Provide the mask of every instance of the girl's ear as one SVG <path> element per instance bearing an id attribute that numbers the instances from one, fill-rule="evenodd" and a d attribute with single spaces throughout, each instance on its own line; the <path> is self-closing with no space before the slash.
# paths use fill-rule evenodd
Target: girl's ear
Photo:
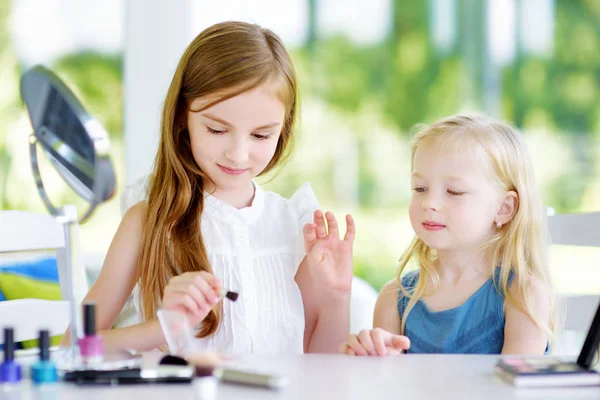
<path id="1" fill-rule="evenodd" d="M 504 198 L 496 217 L 495 224 L 499 224 L 503 225 L 511 221 L 515 214 L 518 208 L 519 199 L 518 195 L 515 191 L 507 191 Z"/>

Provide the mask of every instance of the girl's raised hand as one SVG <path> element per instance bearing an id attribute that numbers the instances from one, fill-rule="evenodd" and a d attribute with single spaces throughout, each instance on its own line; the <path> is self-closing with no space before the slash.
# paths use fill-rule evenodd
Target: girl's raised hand
<path id="1" fill-rule="evenodd" d="M 345 343 L 341 344 L 339 350 L 341 354 L 364 356 L 376 356 L 397 355 L 410 348 L 410 341 L 407 336 L 394 334 L 380 328 L 375 328 L 371 330 L 362 330 L 358 335 L 350 334 L 348 339 Z"/>
<path id="2" fill-rule="evenodd" d="M 174 310 L 185 313 L 192 327 L 199 325 L 204 319 L 210 311 L 219 301 L 221 297 L 219 293 L 221 286 L 221 282 L 213 275 L 205 271 L 198 272 L 188 272 L 171 278 L 165 289 L 161 307 L 170 310 Z"/>
<path id="3" fill-rule="evenodd" d="M 355 231 L 355 224 L 351 215 L 346 215 L 346 232 L 344 238 L 340 239 L 338 224 L 334 214 L 330 212 L 323 214 L 320 209 L 314 212 L 314 222 L 305 225 L 303 231 L 305 247 L 307 254 L 306 258 L 310 266 L 310 274 L 315 282 L 324 285 L 327 289 L 339 292 L 349 293 L 353 276 L 352 254 Z"/>

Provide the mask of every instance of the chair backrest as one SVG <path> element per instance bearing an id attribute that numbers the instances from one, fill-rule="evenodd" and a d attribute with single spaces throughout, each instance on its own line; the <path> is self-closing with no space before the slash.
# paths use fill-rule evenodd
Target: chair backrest
<path id="1" fill-rule="evenodd" d="M 65 243 L 63 225 L 57 222 L 55 218 L 50 215 L 18 210 L 6 210 L 0 212 L 0 253 L 13 253 L 8 256 L 12 257 L 20 253 L 31 253 L 50 250 L 55 253 L 60 282 L 65 282 L 66 264 Z M 67 298 L 67 289 L 64 284 L 60 286 L 63 298 Z"/>
<path id="2" fill-rule="evenodd" d="M 66 261 L 64 230 L 63 225 L 50 215 L 36 213 L 25 211 L 10 210 L 8 211 L 0 211 L 0 256 L 7 256 L 10 260 L 14 257 L 17 261 L 21 255 L 50 250 L 55 252 L 62 298 L 67 300 L 66 273 Z M 49 329 L 52 336 L 60 335 L 65 331 L 69 322 L 68 301 L 51 301 L 32 299 L 24 299 L 22 300 L 10 300 L 0 302 L 0 327 L 12 325 L 15 329 L 15 341 L 34 339 L 38 337 L 38 329 L 42 328 Z M 79 289 L 87 291 L 87 287 Z"/>
<path id="3" fill-rule="evenodd" d="M 64 247 L 64 237 L 62 225 L 56 222 L 55 218 L 49 215 L 35 213 L 24 211 L 10 210 L 0 212 L 0 252 L 11 252 L 33 250 L 56 249 Z"/>
<path id="4" fill-rule="evenodd" d="M 600 247 L 600 212 L 592 213 L 568 214 L 549 215 L 548 222 L 552 245 L 560 245 L 594 247 Z M 578 343 L 562 343 L 566 353 L 578 352 L 590 326 L 600 301 L 600 293 L 596 294 L 567 294 L 561 297 L 562 305 L 566 311 L 564 323 L 565 332 L 563 336 L 567 341 L 573 340 Z M 600 288 L 600 280 L 597 284 Z M 561 345 L 559 337 L 559 346 Z"/>
<path id="5" fill-rule="evenodd" d="M 560 214 L 549 216 L 548 222 L 552 244 L 561 245 L 583 246 L 594 247 L 600 247 L 600 212 L 592 213 L 570 214 Z"/>
<path id="6" fill-rule="evenodd" d="M 66 330 L 70 321 L 69 305 L 69 301 L 58 301 L 35 299 L 20 299 L 0 302 L 0 328 L 6 326 L 10 326 L 14 328 L 14 338 L 15 342 L 19 342 L 38 338 L 40 329 L 47 329 L 52 337 L 62 335 Z M 0 341 L 4 343 L 4 330 L 0 329 Z"/>

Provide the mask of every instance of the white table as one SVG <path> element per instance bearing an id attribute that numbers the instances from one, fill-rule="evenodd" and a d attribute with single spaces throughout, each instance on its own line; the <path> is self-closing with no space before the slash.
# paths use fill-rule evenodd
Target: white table
<path id="1" fill-rule="evenodd" d="M 359 399 L 376 400 L 399 399 L 504 399 L 600 399 L 600 387 L 584 388 L 516 389 L 495 377 L 491 372 L 498 356 L 442 355 L 404 355 L 395 357 L 379 358 L 353 357 L 338 355 L 287 355 L 280 356 L 248 355 L 233 359 L 236 366 L 289 377 L 289 385 L 281 391 L 275 391 L 222 384 L 218 386 L 216 399 Z M 54 391 L 37 394 L 27 381 L 19 394 L 4 394 L 3 399 L 69 400 L 74 399 L 94 400 L 98 399 L 125 400 L 141 399 L 148 400 L 200 400 L 191 385 L 143 385 L 83 388 L 62 384 L 55 387 Z"/>

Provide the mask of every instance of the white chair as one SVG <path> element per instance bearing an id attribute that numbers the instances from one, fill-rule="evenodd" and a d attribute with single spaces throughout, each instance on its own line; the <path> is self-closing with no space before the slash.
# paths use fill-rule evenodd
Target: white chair
<path id="1" fill-rule="evenodd" d="M 53 216 L 23 211 L 0 211 L 0 256 L 4 260 L 17 261 L 24 258 L 31 258 L 32 254 L 52 250 L 56 256 L 61 292 L 63 299 L 67 298 L 67 290 L 64 279 L 66 272 L 63 226 L 55 220 Z M 70 321 L 69 304 L 67 300 L 55 301 L 32 299 L 10 300 L 0 302 L 0 339 L 3 343 L 3 327 L 9 326 L 15 328 L 14 337 L 16 342 L 38 338 L 39 329 L 48 329 L 51 336 L 56 336 L 64 333 Z M 77 290 L 88 291 L 86 286 Z"/>
<path id="2" fill-rule="evenodd" d="M 566 311 L 564 321 L 564 332 L 559 336 L 553 353 L 558 354 L 575 355 L 579 352 L 596 311 L 600 300 L 600 294 L 588 295 L 567 295 L 562 296 L 559 301 Z M 561 245 L 595 247 L 600 247 L 600 212 L 592 213 L 550 215 L 548 221 L 552 245 Z"/>
<path id="3" fill-rule="evenodd" d="M 350 310 L 350 333 L 357 333 L 364 329 L 373 329 L 373 320 L 374 310 L 378 295 L 376 291 L 369 283 L 358 277 L 354 276 L 351 289 Z"/>

